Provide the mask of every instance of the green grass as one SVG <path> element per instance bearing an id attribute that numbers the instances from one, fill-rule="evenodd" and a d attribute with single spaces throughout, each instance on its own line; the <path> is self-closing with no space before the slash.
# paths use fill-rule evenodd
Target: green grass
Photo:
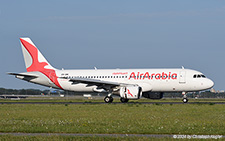
<path id="1" fill-rule="evenodd" d="M 196 104 L 166 105 L 154 104 L 150 105 L 140 104 L 129 104 L 120 104 L 122 105 L 114 104 L 87 104 L 75 105 L 69 104 L 65 105 L 61 104 L 46 104 L 42 105 L 34 104 L 16 104 L 12 105 L 4 104 L 0 104 L 0 132 L 16 132 L 39 133 L 108 133 L 131 134 L 186 134 L 225 135 L 225 105 Z"/>

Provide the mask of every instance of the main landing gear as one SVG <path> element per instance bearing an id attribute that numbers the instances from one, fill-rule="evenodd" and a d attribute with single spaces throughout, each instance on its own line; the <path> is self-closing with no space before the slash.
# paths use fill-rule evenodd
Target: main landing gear
<path id="1" fill-rule="evenodd" d="M 122 103 L 126 103 L 130 100 L 128 99 L 126 99 L 121 97 L 120 100 Z"/>
<path id="2" fill-rule="evenodd" d="M 112 103 L 113 102 L 113 98 L 110 94 L 110 97 L 109 95 L 105 97 L 104 100 L 106 103 Z"/>
<path id="3" fill-rule="evenodd" d="M 111 96 L 106 96 L 104 99 L 105 102 L 108 103 L 112 103 L 113 101 L 113 97 Z M 120 101 L 123 103 L 127 103 L 129 100 L 130 99 L 120 98 Z"/>
<path id="4" fill-rule="evenodd" d="M 186 92 L 182 92 L 183 96 L 183 100 L 182 98 L 183 103 L 187 103 L 188 101 L 188 99 L 186 95 Z"/>

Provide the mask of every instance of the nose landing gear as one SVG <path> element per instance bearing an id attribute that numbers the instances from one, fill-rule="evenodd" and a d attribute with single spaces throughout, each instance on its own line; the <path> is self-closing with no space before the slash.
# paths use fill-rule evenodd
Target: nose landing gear
<path id="1" fill-rule="evenodd" d="M 188 99 L 186 95 L 186 92 L 182 92 L 183 98 L 183 100 L 182 98 L 183 103 L 187 103 L 188 101 Z"/>

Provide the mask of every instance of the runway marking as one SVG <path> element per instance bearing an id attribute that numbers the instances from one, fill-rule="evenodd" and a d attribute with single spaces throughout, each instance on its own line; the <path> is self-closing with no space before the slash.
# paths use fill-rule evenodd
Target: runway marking
<path id="1" fill-rule="evenodd" d="M 167 134 L 90 134 L 74 133 L 0 133 L 0 135 L 5 135 L 22 136 L 74 136 L 91 137 L 141 137 L 158 138 L 177 138 L 179 136 L 203 136 L 201 135 L 181 135 L 175 134 L 177 135 Z M 223 135 L 208 135 L 211 136 L 220 136 L 221 138 L 225 138 L 225 136 Z"/>
<path id="2" fill-rule="evenodd" d="M 160 105 L 163 104 L 207 104 L 211 105 L 218 104 L 225 104 L 225 102 L 190 102 L 186 103 L 180 102 L 130 102 L 126 103 L 116 102 L 111 103 L 99 102 L 0 102 L 0 104 L 76 104 L 74 105 L 79 104 L 157 104 L 155 105 L 160 104 Z"/>

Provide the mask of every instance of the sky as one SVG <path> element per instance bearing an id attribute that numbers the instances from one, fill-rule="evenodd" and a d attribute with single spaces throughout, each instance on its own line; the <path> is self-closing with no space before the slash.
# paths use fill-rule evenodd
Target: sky
<path id="1" fill-rule="evenodd" d="M 6 74 L 8 72 L 24 72 L 26 71 L 19 39 L 21 37 L 30 37 L 35 44 L 53 67 L 60 69 L 94 69 L 94 67 L 101 69 L 108 69 L 119 68 L 123 69 L 134 68 L 180 68 L 183 66 L 190 69 L 194 69 L 202 72 L 209 78 L 213 80 L 215 84 L 214 88 L 218 90 L 225 90 L 225 1 L 221 0 L 168 0 L 115 0 L 111 1 L 107 0 L 68 0 L 64 1 L 60 0 L 35 1 L 27 0 L 8 0 L 6 1 L 0 0 L 0 67 L 0 87 L 15 89 L 26 89 L 30 88 L 39 89 L 47 89 L 49 88 L 22 81 Z"/>

